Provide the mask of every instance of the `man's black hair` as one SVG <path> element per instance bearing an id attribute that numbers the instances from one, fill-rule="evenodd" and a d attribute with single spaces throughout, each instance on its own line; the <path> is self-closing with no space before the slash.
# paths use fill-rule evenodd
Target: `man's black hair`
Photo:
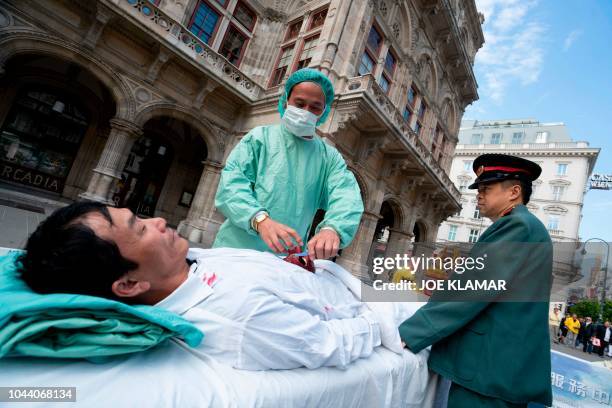
<path id="1" fill-rule="evenodd" d="M 516 185 L 520 185 L 523 204 L 526 205 L 530 200 L 532 193 L 532 182 L 519 179 L 514 180 L 506 180 L 502 181 L 508 186 Z"/>
<path id="2" fill-rule="evenodd" d="M 101 214 L 112 226 L 112 220 L 108 209 L 104 204 L 86 201 L 79 201 L 55 211 L 45 220 L 39 226 L 29 238 L 25 248 L 27 252 L 20 257 L 20 274 L 25 283 L 34 291 L 40 293 L 69 293 L 90 295 L 113 299 L 119 299 L 111 290 L 112 283 L 129 271 L 139 267 L 136 263 L 123 257 L 115 243 L 101 238 L 88 226 L 82 222 L 86 216 L 93 213 Z"/>

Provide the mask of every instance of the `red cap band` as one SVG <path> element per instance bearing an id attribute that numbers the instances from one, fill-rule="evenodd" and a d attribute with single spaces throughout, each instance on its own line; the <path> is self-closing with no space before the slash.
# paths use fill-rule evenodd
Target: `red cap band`
<path id="1" fill-rule="evenodd" d="M 492 166 L 490 167 L 486 167 L 484 168 L 484 172 L 493 171 L 516 172 L 520 172 L 528 174 L 530 174 L 530 172 L 524 169 L 510 167 L 496 166 Z"/>

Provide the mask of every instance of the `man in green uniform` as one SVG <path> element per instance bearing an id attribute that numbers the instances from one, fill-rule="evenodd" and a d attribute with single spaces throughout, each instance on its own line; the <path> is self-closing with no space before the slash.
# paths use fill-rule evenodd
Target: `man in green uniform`
<path id="1" fill-rule="evenodd" d="M 338 249 L 349 245 L 357 231 L 363 210 L 363 205 L 358 185 L 354 176 L 347 168 L 344 160 L 337 150 L 316 136 L 315 128 L 327 119 L 334 97 L 334 90 L 331 81 L 319 71 L 311 69 L 300 69 L 290 76 L 285 85 L 285 91 L 279 102 L 281 124 L 257 127 L 250 131 L 231 152 L 222 173 L 216 196 L 215 205 L 227 218 L 217 234 L 213 247 L 249 248 L 263 251 L 286 252 L 286 248 L 304 245 L 317 209 L 325 210 L 325 216 L 307 246 L 309 256 L 313 259 L 328 258 L 337 254 Z"/>
<path id="2" fill-rule="evenodd" d="M 473 168 L 478 177 L 469 188 L 478 190 L 478 206 L 482 215 L 491 219 L 493 223 L 481 236 L 472 249 L 470 257 L 485 256 L 486 260 L 484 269 L 459 275 L 458 280 L 465 282 L 470 279 L 506 280 L 506 291 L 501 295 L 493 291 L 480 292 L 476 297 L 457 291 L 451 293 L 436 291 L 428 303 L 409 319 L 402 323 L 399 329 L 402 340 L 414 353 L 432 345 L 429 361 L 430 368 L 452 382 L 447 407 L 525 407 L 530 402 L 552 405 L 550 347 L 548 329 L 548 304 L 552 274 L 552 244 L 546 228 L 526 207 L 531 194 L 531 182 L 539 177 L 541 169 L 536 163 L 517 157 L 498 154 L 480 155 L 474 162 Z"/>

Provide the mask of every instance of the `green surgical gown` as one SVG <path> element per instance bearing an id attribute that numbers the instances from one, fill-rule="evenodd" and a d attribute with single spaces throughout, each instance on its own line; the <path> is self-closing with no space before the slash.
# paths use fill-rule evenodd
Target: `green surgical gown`
<path id="1" fill-rule="evenodd" d="M 358 185 L 354 176 L 347 168 L 344 160 L 338 151 L 316 136 L 311 142 L 291 135 L 281 124 L 253 128 L 231 152 L 223 169 L 215 199 L 215 205 L 227 218 L 217 234 L 213 247 L 249 248 L 264 251 L 271 251 L 265 243 L 251 227 L 251 219 L 259 210 L 266 210 L 272 219 L 296 230 L 305 243 L 314 216 L 318 208 L 326 211 L 324 220 L 317 226 L 317 230 L 328 225 L 339 234 L 341 248 L 349 245 L 357 231 L 363 210 L 363 204 Z"/>

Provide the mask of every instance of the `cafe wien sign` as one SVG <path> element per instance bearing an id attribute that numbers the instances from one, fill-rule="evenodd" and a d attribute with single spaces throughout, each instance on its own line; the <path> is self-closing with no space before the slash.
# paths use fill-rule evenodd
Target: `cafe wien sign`
<path id="1" fill-rule="evenodd" d="M 608 190 L 612 189 L 612 175 L 593 174 L 590 180 L 590 189 Z"/>

